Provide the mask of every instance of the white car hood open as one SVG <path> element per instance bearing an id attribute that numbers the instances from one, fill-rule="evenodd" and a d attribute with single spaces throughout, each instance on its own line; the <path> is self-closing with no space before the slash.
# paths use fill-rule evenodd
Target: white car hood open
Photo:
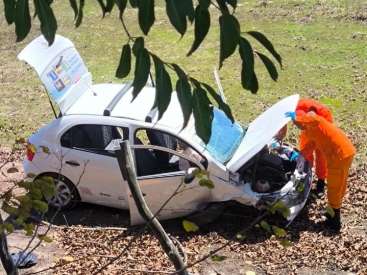
<path id="1" fill-rule="evenodd" d="M 54 42 L 50 47 L 44 37 L 41 35 L 29 43 L 18 55 L 18 59 L 26 62 L 35 69 L 50 96 L 59 107 L 62 115 L 79 99 L 82 94 L 91 89 L 92 83 L 92 78 L 79 54 L 75 48 L 73 43 L 68 39 L 59 35 L 55 36 Z"/>
<path id="2" fill-rule="evenodd" d="M 287 124 L 291 119 L 284 116 L 286 112 L 295 111 L 299 99 L 299 95 L 292 95 L 281 100 L 274 105 L 259 116 L 252 122 L 250 124 L 240 145 L 231 159 L 226 165 L 228 170 L 233 173 L 237 171 L 266 145 L 267 145 L 283 126 Z"/>

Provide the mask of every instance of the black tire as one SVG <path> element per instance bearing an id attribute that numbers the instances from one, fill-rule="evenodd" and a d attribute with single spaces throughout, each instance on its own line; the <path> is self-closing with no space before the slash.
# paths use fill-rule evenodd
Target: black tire
<path id="1" fill-rule="evenodd" d="M 80 196 L 77 189 L 73 183 L 67 178 L 62 175 L 55 173 L 47 173 L 37 177 L 40 178 L 45 177 L 49 177 L 53 178 L 56 186 L 56 192 L 55 196 L 50 199 L 46 199 L 50 207 L 55 209 L 66 210 L 75 207 L 78 202 L 80 202 Z"/>

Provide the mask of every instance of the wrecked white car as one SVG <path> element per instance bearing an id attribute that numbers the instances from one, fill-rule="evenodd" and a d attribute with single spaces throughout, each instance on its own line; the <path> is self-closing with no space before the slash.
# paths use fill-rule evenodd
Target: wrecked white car
<path id="1" fill-rule="evenodd" d="M 207 171 L 214 184 L 214 189 L 200 186 L 197 178 L 187 179 L 181 190 L 160 212 L 159 219 L 168 219 L 186 215 L 203 208 L 211 202 L 220 202 L 232 200 L 256 207 L 261 207 L 280 198 L 291 209 L 287 220 L 292 221 L 303 207 L 309 195 L 312 175 L 311 170 L 304 158 L 292 148 L 275 139 L 276 134 L 290 121 L 284 116 L 285 112 L 294 111 L 299 97 L 295 95 L 285 98 L 263 113 L 246 127 L 231 122 L 222 111 L 214 108 L 214 118 L 212 124 L 212 135 L 208 144 L 204 144 L 195 132 L 193 117 L 186 128 L 182 130 L 183 119 L 177 96 L 173 93 L 171 103 L 163 116 L 159 121 L 157 112 L 150 110 L 154 103 L 155 87 L 146 86 L 132 103 L 132 83 L 120 84 L 92 84 L 91 76 L 73 45 L 68 39 L 58 36 L 50 48 L 42 36 L 34 40 L 19 54 L 19 58 L 34 67 L 52 98 L 59 105 L 60 115 L 29 138 L 24 168 L 27 174 L 33 174 L 36 178 L 47 175 L 55 178 L 57 193 L 49 203 L 57 207 L 66 208 L 72 206 L 75 200 L 130 210 L 131 224 L 137 224 L 143 221 L 130 194 L 129 188 L 121 174 L 115 152 L 115 144 L 123 140 L 128 140 L 132 146 L 138 181 L 149 206 L 154 214 L 172 194 L 195 167 Z"/>

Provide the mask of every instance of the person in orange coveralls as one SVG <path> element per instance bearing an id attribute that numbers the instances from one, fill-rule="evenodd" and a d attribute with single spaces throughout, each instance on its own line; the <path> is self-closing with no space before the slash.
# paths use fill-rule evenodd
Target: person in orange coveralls
<path id="1" fill-rule="evenodd" d="M 327 196 L 329 204 L 334 211 L 332 214 L 326 214 L 326 218 L 325 225 L 331 229 L 339 232 L 341 228 L 340 213 L 341 204 L 346 191 L 348 174 L 354 156 L 356 152 L 355 148 L 344 132 L 321 116 L 319 116 L 313 111 L 305 113 L 306 112 L 288 112 L 284 115 L 291 118 L 295 125 L 303 131 L 309 141 L 307 147 L 303 148 L 306 153 L 309 149 L 309 147 L 315 148 L 323 153 L 325 157 L 328 171 L 327 182 Z"/>
<path id="2" fill-rule="evenodd" d="M 310 143 L 310 141 L 304 131 L 301 132 L 299 139 L 299 145 L 300 149 L 303 153 L 303 155 L 309 162 L 313 167 L 314 163 L 314 152 L 315 154 L 315 165 L 316 175 L 318 179 L 316 185 L 316 193 L 319 198 L 323 195 L 325 187 L 325 180 L 327 177 L 327 166 L 325 157 L 323 153 L 319 150 L 313 147 Z M 331 123 L 333 122 L 332 114 L 329 108 L 315 100 L 311 99 L 300 99 L 297 105 L 296 110 L 296 114 L 306 113 L 310 111 L 314 111 L 317 115 L 321 116 Z"/>

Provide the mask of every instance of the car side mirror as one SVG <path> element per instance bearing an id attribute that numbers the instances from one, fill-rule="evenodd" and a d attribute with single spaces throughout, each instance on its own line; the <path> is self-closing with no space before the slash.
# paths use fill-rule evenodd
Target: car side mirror
<path id="1" fill-rule="evenodd" d="M 186 172 L 184 178 L 184 182 L 185 184 L 189 184 L 194 180 L 196 176 L 197 168 L 189 168 Z"/>

